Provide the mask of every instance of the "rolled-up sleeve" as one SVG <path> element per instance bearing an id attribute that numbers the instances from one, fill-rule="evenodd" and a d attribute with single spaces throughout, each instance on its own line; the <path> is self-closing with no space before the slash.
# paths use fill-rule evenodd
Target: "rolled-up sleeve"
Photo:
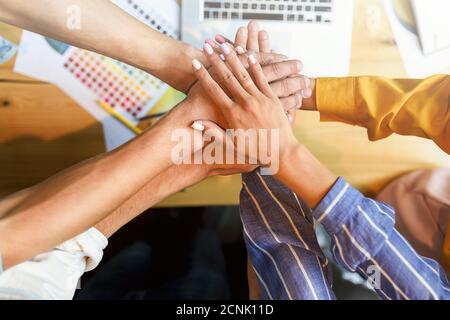
<path id="1" fill-rule="evenodd" d="M 39 255 L 32 259 L 7 270 L 0 275 L 0 299 L 31 299 L 35 300 L 39 299 L 48 300 L 56 299 L 61 300 L 67 300 L 72 299 L 79 283 L 80 278 L 84 273 L 93 269 L 99 264 L 102 258 L 104 249 L 108 243 L 107 239 L 97 230 L 93 228 L 86 232 L 68 241 L 48 252 Z"/>
<path id="2" fill-rule="evenodd" d="M 316 83 L 317 107 L 321 114 L 321 121 L 339 121 L 367 128 L 369 139 L 374 140 L 382 139 L 394 133 L 402 135 L 413 135 L 431 139 L 442 148 L 445 152 L 450 153 L 450 75 L 436 75 L 425 79 L 391 79 L 379 77 L 318 78 Z"/>

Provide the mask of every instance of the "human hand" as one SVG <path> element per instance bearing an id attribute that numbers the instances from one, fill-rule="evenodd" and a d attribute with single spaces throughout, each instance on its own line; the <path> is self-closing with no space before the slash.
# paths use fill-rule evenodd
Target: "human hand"
<path id="1" fill-rule="evenodd" d="M 293 73 L 298 74 L 302 67 L 301 62 L 296 60 L 286 61 L 284 56 L 278 55 L 272 55 L 270 59 L 271 63 L 267 65 L 263 65 L 262 69 L 275 94 L 280 97 L 284 108 L 289 113 L 289 119 L 292 123 L 295 118 L 295 107 L 301 103 L 302 97 L 298 94 L 299 88 L 305 88 L 309 83 L 308 78 L 304 77 L 291 77 Z M 181 105 L 184 110 L 180 113 L 189 117 L 188 123 L 200 119 L 206 119 L 211 120 L 223 127 L 226 127 L 226 123 L 214 103 L 204 91 L 201 85 L 197 82 L 190 90 L 187 99 L 190 103 Z M 255 55 L 255 58 L 259 59 L 260 63 L 265 62 L 268 58 L 264 55 Z M 249 67 L 248 60 L 246 55 L 240 55 L 239 58 L 244 62 L 246 67 Z M 218 79 L 215 68 L 209 68 L 213 78 Z M 208 61 L 206 65 L 210 65 Z"/>
<path id="2" fill-rule="evenodd" d="M 251 21 L 248 28 L 243 27 L 238 30 L 235 43 L 241 61 L 247 69 L 249 65 L 246 54 L 251 50 L 257 59 L 263 66 L 263 70 L 275 93 L 280 97 L 287 114 L 290 122 L 294 123 L 296 112 L 296 107 L 301 106 L 302 97 L 299 91 L 307 87 L 309 83 L 308 78 L 298 75 L 302 67 L 301 62 L 296 60 L 286 61 L 287 57 L 271 53 L 269 36 L 266 31 L 254 31 L 259 29 L 258 24 Z M 192 125 L 192 121 L 202 119 L 207 131 L 212 121 L 224 128 L 228 125 L 219 109 L 203 90 L 202 86 L 197 83 L 190 90 L 186 103 L 183 103 L 172 112 L 177 123 L 182 119 L 186 120 L 181 125 Z M 256 169 L 256 165 L 247 166 L 240 164 L 216 164 L 205 166 L 206 171 L 211 175 L 220 174 L 224 175 L 250 171 Z M 220 36 L 216 36 L 216 42 L 209 40 L 205 41 L 217 50 L 221 50 L 218 42 L 232 42 Z M 208 61 L 202 53 L 201 62 L 206 66 L 211 67 Z M 209 68 L 214 77 L 217 78 L 214 68 Z M 212 120 L 208 122 L 204 119 Z"/>
<path id="3" fill-rule="evenodd" d="M 295 112 L 294 108 L 299 109 L 303 106 L 302 100 L 304 98 L 309 107 L 312 93 L 310 86 L 313 80 L 294 72 L 291 75 L 280 81 L 272 83 L 270 79 L 269 81 L 278 97 L 280 97 L 285 109 L 288 113 L 289 117 L 295 116 Z M 234 42 L 221 35 L 217 35 L 215 39 L 219 44 L 228 43 L 235 47 L 238 54 L 251 53 L 272 53 L 270 37 L 268 32 L 264 30 L 260 30 L 258 23 L 255 21 L 250 21 L 247 27 L 242 27 L 238 29 Z M 286 95 L 290 92 L 295 92 L 294 94 Z M 247 64 L 245 60 L 243 64 Z"/>
<path id="4" fill-rule="evenodd" d="M 284 153 L 291 148 L 295 148 L 298 143 L 291 129 L 282 104 L 271 88 L 264 74 L 262 67 L 252 54 L 249 55 L 250 75 L 239 59 L 236 53 L 228 43 L 223 43 L 222 47 L 225 63 L 209 44 L 205 44 L 205 54 L 209 62 L 215 69 L 222 87 L 216 82 L 198 60 L 193 60 L 193 67 L 201 85 L 210 98 L 220 109 L 228 125 L 227 128 L 245 130 L 240 133 L 246 135 L 252 130 L 257 139 L 259 154 L 251 152 L 251 146 L 244 151 L 246 156 L 252 160 L 256 160 L 259 165 L 271 166 L 280 159 L 272 159 Z M 231 95 L 231 99 L 222 88 L 223 86 Z M 269 157 L 270 163 L 266 163 Z"/>
<path id="5" fill-rule="evenodd" d="M 270 40 L 267 31 L 260 31 L 257 22 L 251 21 L 247 27 L 241 27 L 237 32 L 234 45 L 245 68 L 249 67 L 246 53 L 253 53 L 255 57 L 263 67 L 264 73 L 276 95 L 280 97 L 289 119 L 291 123 L 295 121 L 296 109 L 301 107 L 303 97 L 301 92 L 308 89 L 310 82 L 308 78 L 300 75 L 299 74 L 303 67 L 302 63 L 297 60 L 289 60 L 283 55 L 272 53 L 270 49 Z M 188 98 L 196 101 L 195 104 L 199 110 L 190 110 L 195 113 L 204 113 L 204 115 L 196 118 L 199 119 L 210 119 L 221 125 L 224 125 L 223 119 L 219 116 L 215 110 L 210 110 L 208 106 L 212 105 L 210 99 L 205 99 L 205 95 L 201 87 L 197 83 L 190 89 Z M 214 41 L 208 38 L 205 43 L 210 45 L 214 50 L 220 50 L 220 44 L 226 42 L 233 43 L 219 34 Z M 197 59 L 207 68 L 216 80 L 215 70 L 210 65 L 208 61 L 202 53 L 201 59 Z"/>

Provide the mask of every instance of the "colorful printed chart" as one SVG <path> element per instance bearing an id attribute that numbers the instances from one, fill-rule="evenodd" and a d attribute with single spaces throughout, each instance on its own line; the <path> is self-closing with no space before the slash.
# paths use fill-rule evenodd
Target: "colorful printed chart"
<path id="1" fill-rule="evenodd" d="M 168 89 L 167 85 L 158 79 L 140 70 L 123 63 L 114 60 L 88 51 L 76 48 L 72 48 L 65 53 L 66 59 L 64 63 L 64 68 L 70 72 L 77 80 L 84 84 L 87 88 L 95 93 L 99 100 L 107 104 L 123 116 L 130 122 L 136 125 L 139 123 L 139 119 L 149 113 L 153 106 L 164 93 Z"/>

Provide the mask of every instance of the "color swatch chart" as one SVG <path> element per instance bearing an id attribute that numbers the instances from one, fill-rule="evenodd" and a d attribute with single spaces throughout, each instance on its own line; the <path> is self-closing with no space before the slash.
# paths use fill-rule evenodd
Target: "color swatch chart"
<path id="1" fill-rule="evenodd" d="M 125 64 L 92 52 L 76 48 L 70 48 L 65 54 L 64 68 L 68 71 L 79 81 L 95 94 L 97 98 L 107 104 L 133 124 L 138 124 L 140 118 L 148 114 L 153 106 L 169 87 L 160 80 L 138 69 Z"/>
<path id="2" fill-rule="evenodd" d="M 159 32 L 176 39 L 180 39 L 179 16 L 179 8 L 175 1 L 171 0 L 112 0 L 112 2 L 116 4 L 129 14 Z"/>

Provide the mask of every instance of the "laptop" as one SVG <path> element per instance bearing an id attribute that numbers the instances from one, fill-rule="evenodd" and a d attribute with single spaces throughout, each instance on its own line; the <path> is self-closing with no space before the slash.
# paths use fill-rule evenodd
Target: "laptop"
<path id="1" fill-rule="evenodd" d="M 293 59 L 300 59 L 303 63 L 305 68 L 303 73 L 313 77 L 322 76 L 345 76 L 349 73 L 351 50 L 353 10 L 353 0 L 182 0 L 182 40 L 201 49 L 206 38 L 213 38 L 217 34 L 222 34 L 233 40 L 238 27 L 247 25 L 250 20 L 257 20 L 262 28 L 270 33 L 273 50 L 286 55 Z"/>

